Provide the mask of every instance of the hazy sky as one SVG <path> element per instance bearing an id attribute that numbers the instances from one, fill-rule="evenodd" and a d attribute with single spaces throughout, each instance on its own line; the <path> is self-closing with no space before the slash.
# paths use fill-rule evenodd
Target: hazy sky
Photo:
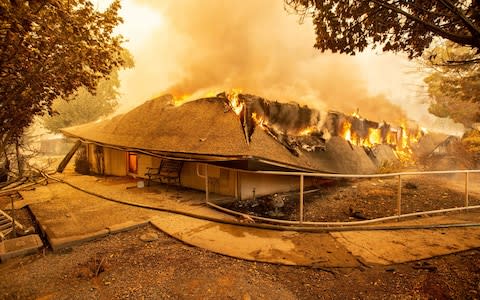
<path id="1" fill-rule="evenodd" d="M 313 48 L 315 37 L 310 19 L 299 25 L 299 17 L 285 11 L 282 0 L 169 0 L 159 1 L 137 0 L 121 0 L 124 23 L 118 30 L 129 40 L 125 45 L 134 56 L 136 65 L 134 69 L 124 71 L 121 76 L 122 81 L 120 111 L 125 111 L 163 93 L 170 92 L 179 96 L 187 94 L 196 99 L 210 92 L 219 92 L 233 88 L 240 88 L 245 92 L 280 101 L 295 101 L 324 110 L 334 109 L 349 113 L 359 108 L 360 114 L 373 120 L 381 121 L 400 122 L 406 119 L 413 119 L 428 127 L 439 127 L 444 130 L 451 128 L 427 113 L 423 93 L 419 92 L 422 81 L 416 65 L 401 55 L 383 54 L 379 51 L 370 51 L 354 57 L 321 52 Z M 109 0 L 98 0 L 97 4 L 101 7 Z"/>

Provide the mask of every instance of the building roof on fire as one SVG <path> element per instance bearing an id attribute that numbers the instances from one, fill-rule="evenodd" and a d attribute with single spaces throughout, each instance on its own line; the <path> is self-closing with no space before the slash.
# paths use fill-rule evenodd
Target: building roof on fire
<path id="1" fill-rule="evenodd" d="M 373 173 L 376 169 L 375 164 L 362 147 L 352 145 L 340 137 L 333 137 L 326 143 L 325 148 L 312 151 L 301 149 L 295 154 L 268 133 L 257 126 L 251 135 L 248 144 L 239 116 L 235 114 L 222 97 L 206 98 L 188 102 L 179 106 L 173 105 L 172 96 L 166 95 L 146 102 L 125 114 L 117 116 L 111 119 L 63 129 L 62 132 L 67 136 L 81 139 L 85 141 L 116 147 L 130 151 L 145 151 L 179 159 L 218 161 L 227 161 L 244 160 L 261 162 L 262 169 L 269 169 L 268 166 L 275 166 L 293 170 L 299 170 L 334 173 Z"/>

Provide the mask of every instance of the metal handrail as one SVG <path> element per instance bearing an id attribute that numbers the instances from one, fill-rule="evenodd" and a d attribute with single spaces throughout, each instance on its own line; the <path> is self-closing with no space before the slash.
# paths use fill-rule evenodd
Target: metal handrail
<path id="1" fill-rule="evenodd" d="M 291 176 L 299 176 L 299 221 L 292 221 L 280 220 L 269 218 L 248 215 L 254 219 L 275 223 L 290 224 L 319 225 L 327 226 L 336 225 L 344 226 L 347 225 L 356 225 L 373 223 L 391 220 L 397 220 L 414 216 L 429 214 L 435 214 L 447 212 L 475 209 L 480 208 L 480 205 L 474 206 L 469 206 L 469 173 L 480 173 L 480 170 L 461 170 L 439 171 L 415 171 L 377 174 L 343 174 L 321 173 L 294 172 L 276 171 L 256 171 L 242 170 L 243 172 L 261 174 Z M 398 177 L 396 207 L 396 215 L 368 220 L 344 222 L 308 222 L 304 221 L 304 176 L 311 177 L 340 178 L 375 178 Z M 464 207 L 451 208 L 429 211 L 418 212 L 414 213 L 402 214 L 401 208 L 402 200 L 402 176 L 421 175 L 459 174 L 465 174 L 465 192 Z M 205 174 L 206 196 L 206 201 L 207 205 L 223 210 L 228 210 L 209 202 L 208 179 L 208 174 Z M 241 213 L 239 215 L 245 215 Z"/>

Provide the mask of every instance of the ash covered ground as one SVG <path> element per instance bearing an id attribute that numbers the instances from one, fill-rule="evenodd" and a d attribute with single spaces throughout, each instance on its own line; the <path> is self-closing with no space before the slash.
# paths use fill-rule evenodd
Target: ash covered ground
<path id="1" fill-rule="evenodd" d="M 349 221 L 387 217 L 397 213 L 398 178 L 391 178 L 343 180 L 324 180 L 315 191 L 306 193 L 304 197 L 304 221 Z M 402 214 L 465 206 L 464 175 L 423 175 L 402 177 Z M 258 216 L 288 220 L 299 220 L 299 195 L 297 191 L 283 194 L 272 195 L 241 201 L 236 201 L 223 206 L 233 210 Z M 480 205 L 480 191 L 478 187 L 479 177 L 470 175 L 469 184 L 469 205 Z"/>

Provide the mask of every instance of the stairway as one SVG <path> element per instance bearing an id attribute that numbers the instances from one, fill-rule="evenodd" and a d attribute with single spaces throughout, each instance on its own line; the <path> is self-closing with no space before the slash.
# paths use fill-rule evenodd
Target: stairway
<path id="1" fill-rule="evenodd" d="M 12 218 L 7 214 L 4 211 L 0 210 L 0 241 L 4 240 L 6 236 L 12 232 L 13 230 L 12 222 Z M 15 221 L 16 230 L 23 230 L 23 226 L 19 223 Z"/>

